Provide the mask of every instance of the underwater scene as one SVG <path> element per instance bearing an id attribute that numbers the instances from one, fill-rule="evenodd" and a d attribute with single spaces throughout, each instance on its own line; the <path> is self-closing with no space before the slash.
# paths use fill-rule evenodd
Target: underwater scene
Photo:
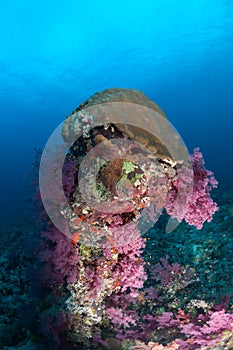
<path id="1" fill-rule="evenodd" d="M 15 0 L 0 5 L 0 67 L 1 187 L 0 236 L 0 350 L 229 350 L 233 349 L 233 119 L 232 89 L 233 83 L 233 2 L 228 0 L 191 0 L 99 1 L 44 1 Z"/>

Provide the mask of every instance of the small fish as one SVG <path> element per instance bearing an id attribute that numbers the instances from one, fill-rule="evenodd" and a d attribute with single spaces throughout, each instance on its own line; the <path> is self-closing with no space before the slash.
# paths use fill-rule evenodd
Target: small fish
<path id="1" fill-rule="evenodd" d="M 111 245 L 115 244 L 114 243 L 114 240 L 112 236 L 109 236 L 108 239 Z"/>
<path id="2" fill-rule="evenodd" d="M 80 232 L 75 232 L 72 236 L 72 243 L 76 245 L 79 240 L 80 236 Z"/>
<path id="3" fill-rule="evenodd" d="M 77 218 L 74 220 L 73 219 L 73 224 L 76 225 L 78 225 L 80 223 L 81 219 L 79 217 Z"/>
<path id="4" fill-rule="evenodd" d="M 111 250 L 111 251 L 113 254 L 117 254 L 118 252 L 116 248 L 116 247 L 113 246 Z"/>
<path id="5" fill-rule="evenodd" d="M 121 286 L 118 276 L 116 279 L 114 288 L 120 287 Z"/>

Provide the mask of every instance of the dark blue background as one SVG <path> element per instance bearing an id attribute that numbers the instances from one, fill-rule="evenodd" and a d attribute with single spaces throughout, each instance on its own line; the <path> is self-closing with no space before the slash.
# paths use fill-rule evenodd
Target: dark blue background
<path id="1" fill-rule="evenodd" d="M 232 139 L 233 123 L 233 2 L 225 0 L 147 0 L 143 1 L 131 0 L 103 1 L 53 0 L 9 0 L 1 3 L 0 8 L 0 125 L 1 175 L 0 180 L 1 200 L 0 221 L 16 222 L 24 219 L 26 190 L 24 184 L 30 163 L 34 159 L 34 147 L 42 147 L 53 130 L 79 104 L 94 93 L 108 87 L 122 87 L 139 89 L 160 105 L 183 138 L 190 152 L 196 146 L 200 146 L 206 160 L 207 167 L 214 171 L 219 181 L 230 184 L 233 174 Z"/>

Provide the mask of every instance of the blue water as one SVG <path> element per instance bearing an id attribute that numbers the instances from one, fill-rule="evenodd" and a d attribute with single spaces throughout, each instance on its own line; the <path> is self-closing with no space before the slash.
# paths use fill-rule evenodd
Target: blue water
<path id="1" fill-rule="evenodd" d="M 27 195 L 25 180 L 34 157 L 34 147 L 42 147 L 53 130 L 65 117 L 83 101 L 94 93 L 110 87 L 123 87 L 141 90 L 164 110 L 168 118 L 182 136 L 191 153 L 193 147 L 199 146 L 206 160 L 207 167 L 214 171 L 219 182 L 230 183 L 233 176 L 233 159 L 232 155 L 233 143 L 233 106 L 232 102 L 233 68 L 233 2 L 225 0 L 179 0 L 111 1 L 43 0 L 39 1 L 23 0 L 1 1 L 0 16 L 0 126 L 1 174 L 0 181 L 1 200 L 0 220 L 6 222 L 16 222 L 25 218 L 25 199 Z"/>

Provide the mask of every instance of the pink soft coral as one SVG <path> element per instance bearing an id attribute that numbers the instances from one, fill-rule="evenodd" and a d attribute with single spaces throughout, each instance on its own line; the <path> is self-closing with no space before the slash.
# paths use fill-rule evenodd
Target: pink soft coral
<path id="1" fill-rule="evenodd" d="M 199 325 L 191 322 L 183 326 L 181 332 L 182 333 L 189 337 L 186 341 L 179 340 L 181 349 L 189 349 L 188 344 L 192 344 L 193 349 L 199 349 L 201 345 L 202 347 L 207 346 L 212 346 L 216 344 L 221 338 L 223 331 L 228 330 L 233 330 L 233 315 L 225 312 L 225 310 L 221 310 L 219 311 L 213 311 L 208 315 L 208 319 L 204 325 Z"/>
<path id="2" fill-rule="evenodd" d="M 210 191 L 214 188 L 216 188 L 218 183 L 214 176 L 213 172 L 210 171 L 205 168 L 205 164 L 202 153 L 200 152 L 198 148 L 194 148 L 194 154 L 190 156 L 190 158 L 193 170 L 193 179 L 191 173 L 188 175 L 190 178 L 190 184 L 193 180 L 193 190 L 191 195 L 187 203 L 182 203 L 178 204 L 182 207 L 177 207 L 176 199 L 178 195 L 178 190 L 181 190 L 177 180 L 172 183 L 172 188 L 169 193 L 167 199 L 166 210 L 169 215 L 176 218 L 181 221 L 183 217 L 179 217 L 179 212 L 183 212 L 183 205 L 188 205 L 184 217 L 185 220 L 188 224 L 196 226 L 199 229 L 201 229 L 205 221 L 210 222 L 214 214 L 218 209 L 216 203 L 211 199 L 210 195 Z M 179 179 L 181 180 L 184 175 L 187 183 L 187 174 L 183 174 L 179 174 Z"/>
<path id="3" fill-rule="evenodd" d="M 140 233 L 135 224 L 131 224 L 126 226 L 121 226 L 112 228 L 112 234 L 111 238 L 103 244 L 103 254 L 106 259 L 111 259 L 113 251 L 118 255 L 118 257 L 115 264 L 113 265 L 114 269 L 114 275 L 116 279 L 121 287 L 121 292 L 125 291 L 129 288 L 132 295 L 137 296 L 137 289 L 143 288 L 143 284 L 147 277 L 145 270 L 144 262 L 141 256 L 143 249 L 145 245 L 144 239 L 140 235 Z"/>

